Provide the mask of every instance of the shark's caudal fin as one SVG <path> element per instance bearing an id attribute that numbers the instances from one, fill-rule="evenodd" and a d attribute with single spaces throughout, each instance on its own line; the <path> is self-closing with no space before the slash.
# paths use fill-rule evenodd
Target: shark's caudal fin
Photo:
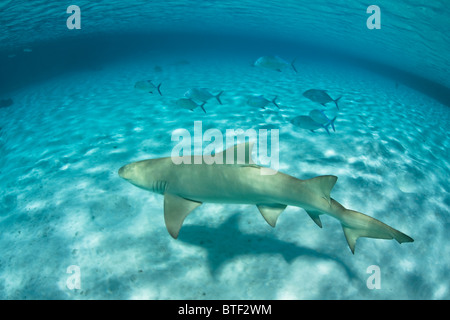
<path id="1" fill-rule="evenodd" d="M 395 239 L 398 243 L 409 242 L 413 242 L 413 239 L 405 234 L 389 226 L 378 220 L 356 211 L 345 209 L 344 218 L 341 222 L 346 239 L 351 251 L 354 255 L 356 240 L 360 237 L 364 237 L 382 239 Z"/>

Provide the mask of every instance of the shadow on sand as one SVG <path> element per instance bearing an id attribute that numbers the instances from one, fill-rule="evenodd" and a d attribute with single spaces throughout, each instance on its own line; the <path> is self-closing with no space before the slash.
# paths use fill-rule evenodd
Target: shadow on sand
<path id="1" fill-rule="evenodd" d="M 281 255 L 288 264 L 292 263 L 295 259 L 299 258 L 311 260 L 325 260 L 332 261 L 342 268 L 347 276 L 352 280 L 359 280 L 353 271 L 339 258 L 323 253 L 318 252 L 310 248 L 299 246 L 293 243 L 280 240 L 272 235 L 268 234 L 259 235 L 242 233 L 239 229 L 238 224 L 240 214 L 233 214 L 221 225 L 217 228 L 213 228 L 205 226 L 185 225 L 182 230 L 178 239 L 190 245 L 199 246 L 205 249 L 207 253 L 209 268 L 213 276 L 217 275 L 223 267 L 228 262 L 232 261 L 241 256 L 258 255 Z"/>

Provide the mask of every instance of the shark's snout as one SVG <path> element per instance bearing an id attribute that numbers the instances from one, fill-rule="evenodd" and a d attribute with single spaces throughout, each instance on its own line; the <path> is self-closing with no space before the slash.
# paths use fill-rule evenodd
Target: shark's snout
<path id="1" fill-rule="evenodd" d="M 126 179 L 126 169 L 127 165 L 126 165 L 122 167 L 118 170 L 118 172 L 119 176 L 124 179 Z"/>

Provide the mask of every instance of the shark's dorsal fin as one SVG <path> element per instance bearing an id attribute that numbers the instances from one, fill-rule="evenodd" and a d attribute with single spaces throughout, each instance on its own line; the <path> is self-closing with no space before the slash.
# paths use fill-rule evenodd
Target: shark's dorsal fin
<path id="1" fill-rule="evenodd" d="M 252 153 L 254 142 L 246 142 L 244 143 L 237 144 L 217 154 L 216 153 L 216 157 L 223 157 L 223 164 L 254 164 L 252 157 Z"/>
<path id="2" fill-rule="evenodd" d="M 257 207 L 267 223 L 273 227 L 275 227 L 278 217 L 284 210 L 287 206 L 286 205 L 278 204 L 258 204 Z"/>
<path id="3" fill-rule="evenodd" d="M 169 193 L 164 193 L 164 216 L 166 227 L 169 233 L 173 238 L 177 238 L 181 227 L 186 216 L 193 210 L 203 203 L 186 199 Z"/>

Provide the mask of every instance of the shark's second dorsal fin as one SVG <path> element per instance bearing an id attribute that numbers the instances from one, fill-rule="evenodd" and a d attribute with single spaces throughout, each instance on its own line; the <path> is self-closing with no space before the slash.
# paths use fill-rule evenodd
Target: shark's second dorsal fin
<path id="1" fill-rule="evenodd" d="M 189 213 L 203 203 L 186 199 L 173 194 L 165 193 L 164 196 L 164 216 L 166 227 L 169 233 L 173 238 L 177 238 L 182 225 L 184 220 Z"/>
<path id="2" fill-rule="evenodd" d="M 304 180 L 304 182 L 308 183 L 309 188 L 315 190 L 320 193 L 320 196 L 326 200 L 329 205 L 331 205 L 330 194 L 331 190 L 334 186 L 337 180 L 337 177 L 332 175 L 326 175 L 324 176 L 319 176 L 308 180 Z"/>
<path id="3" fill-rule="evenodd" d="M 254 142 L 246 142 L 244 143 L 237 144 L 217 154 L 216 153 L 216 157 L 223 157 L 223 164 L 254 164 L 252 157 L 252 153 Z"/>

